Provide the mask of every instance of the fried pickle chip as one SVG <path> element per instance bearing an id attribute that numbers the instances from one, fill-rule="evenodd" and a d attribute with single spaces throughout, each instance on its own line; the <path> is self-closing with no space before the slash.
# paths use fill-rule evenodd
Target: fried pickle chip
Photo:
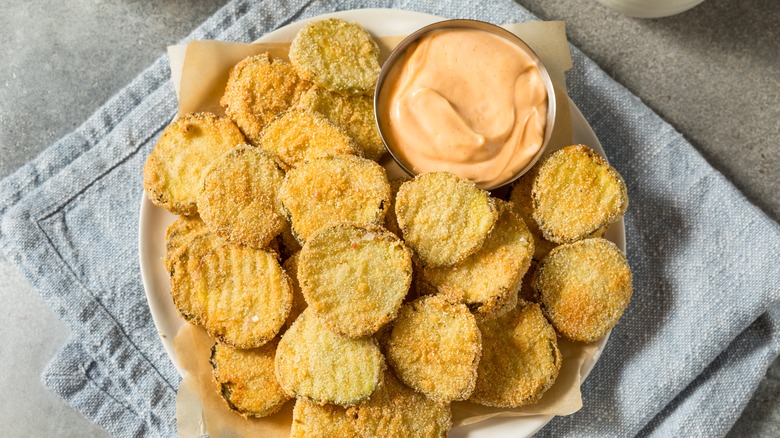
<path id="1" fill-rule="evenodd" d="M 560 334 L 575 341 L 591 342 L 603 337 L 618 321 L 627 306 L 632 294 L 632 275 L 627 261 L 615 244 L 602 238 L 591 238 L 557 247 L 544 259 L 540 262 L 533 279 L 534 288 L 538 291 L 543 312 Z"/>
<path id="2" fill-rule="evenodd" d="M 339 19 L 332 18 L 310 23 L 300 30 L 291 43 L 289 54 L 290 61 L 302 78 L 309 80 L 325 88 L 342 93 L 350 94 L 369 93 L 375 86 L 380 70 L 378 58 L 379 46 L 360 25 Z"/>
<path id="3" fill-rule="evenodd" d="M 408 177 L 403 177 L 401 178 L 396 178 L 389 181 L 391 192 L 391 201 L 386 215 L 384 224 L 385 228 L 402 238 L 403 235 L 398 223 L 395 211 L 395 207 L 398 190 L 403 183 L 412 180 Z"/>
<path id="4" fill-rule="evenodd" d="M 411 252 L 398 237 L 381 227 L 372 226 L 364 227 L 352 224 L 341 224 L 319 230 L 309 239 L 300 254 L 299 279 L 303 294 L 312 311 L 334 332 L 353 338 L 372 334 L 395 317 L 412 281 L 412 267 Z"/>
<path id="5" fill-rule="evenodd" d="M 481 337 L 475 318 L 464 304 L 453 301 L 451 297 L 443 295 L 436 295 L 423 297 L 401 307 L 386 346 L 386 352 L 388 361 L 401 381 L 437 402 L 448 402 L 454 400 L 465 400 L 470 396 L 476 384 L 477 372 L 481 351 Z"/>
<path id="6" fill-rule="evenodd" d="M 296 104 L 303 93 L 311 87 L 310 83 L 301 79 L 290 64 L 279 59 L 273 58 L 267 53 L 251 56 L 241 61 L 231 69 L 224 95 L 220 101 L 228 117 L 233 120 L 250 142 L 254 145 L 259 145 L 261 130 L 276 117 Z"/>
<path id="7" fill-rule="evenodd" d="M 278 194 L 284 178 L 284 174 L 273 157 L 267 152 L 246 145 L 242 145 L 228 152 L 213 162 L 204 175 L 198 200 L 198 209 L 203 220 L 216 235 L 232 243 L 241 244 L 257 248 L 264 248 L 282 231 L 286 224 Z"/>
<path id="8" fill-rule="evenodd" d="M 435 172 L 420 175 L 411 181 L 402 184 L 398 192 L 395 209 L 399 226 L 402 229 L 404 240 L 412 247 L 425 266 L 438 267 L 454 265 L 479 250 L 498 218 L 498 212 L 494 201 L 488 193 L 478 188 L 473 182 L 460 178 L 448 172 Z"/>
<path id="9" fill-rule="evenodd" d="M 288 329 L 297 318 L 307 307 L 307 303 L 302 293 L 298 279 L 298 268 L 300 257 L 300 252 L 297 252 L 288 258 L 283 264 L 283 268 L 291 280 L 293 295 L 292 307 L 284 326 Z"/>
<path id="10" fill-rule="evenodd" d="M 292 305 L 292 290 L 291 281 L 278 262 L 276 254 L 266 251 L 238 245 L 225 245 L 216 248 L 201 258 L 199 266 L 194 273 L 198 280 L 204 287 L 200 289 L 197 297 L 203 319 L 202 323 L 211 337 L 239 348 L 257 348 L 269 341 L 279 332 L 289 313 Z"/>
<path id="11" fill-rule="evenodd" d="M 290 397 L 282 390 L 277 381 L 274 370 L 274 358 L 276 353 L 277 341 L 273 340 L 259 348 L 243 350 L 235 348 L 227 344 L 217 342 L 212 349 L 210 362 L 213 368 L 213 375 L 218 387 L 218 391 L 231 409 L 245 416 L 264 417 L 277 413 Z"/>
<path id="12" fill-rule="evenodd" d="M 169 226 L 166 230 L 165 238 L 166 242 L 166 253 L 163 262 L 166 268 L 166 271 L 170 273 L 174 257 L 183 248 L 196 236 L 208 232 L 206 225 L 197 214 L 190 216 L 181 216 Z"/>
<path id="13" fill-rule="evenodd" d="M 408 387 L 398 380 L 391 371 L 387 370 L 384 375 L 384 380 L 369 399 L 347 410 L 348 417 L 353 419 L 358 436 L 369 438 L 402 437 L 446 437 L 451 425 L 451 411 L 449 403 L 442 403 L 436 402 Z"/>
<path id="14" fill-rule="evenodd" d="M 535 260 L 541 260 L 558 244 L 545 239 L 543 234 L 533 216 L 533 202 L 531 192 L 534 180 L 538 172 L 539 166 L 535 166 L 516 181 L 512 187 L 509 199 L 512 205 L 514 211 L 526 224 L 533 237 L 535 248 L 533 258 Z"/>
<path id="15" fill-rule="evenodd" d="M 275 365 L 276 375 L 281 386 L 288 393 L 297 397 L 306 397 L 320 404 L 329 403 L 347 407 L 370 397 L 381 380 L 384 367 L 384 360 L 375 340 L 369 337 L 354 339 L 333 333 L 310 309 L 305 309 L 283 336 L 278 346 Z"/>
<path id="16" fill-rule="evenodd" d="M 321 405 L 305 398 L 298 398 L 295 403 L 290 438 L 356 438 L 358 435 L 355 429 L 353 419 L 347 415 L 347 411 L 345 407 L 329 404 Z"/>
<path id="17" fill-rule="evenodd" d="M 313 87 L 301 96 L 298 106 L 303 109 L 321 114 L 332 123 L 342 128 L 354 139 L 361 150 L 364 157 L 377 161 L 387 152 L 377 129 L 374 113 L 373 97 L 363 95 L 354 95 L 346 96 L 318 87 Z"/>
<path id="18" fill-rule="evenodd" d="M 425 267 L 420 271 L 422 280 L 440 292 L 451 295 L 465 304 L 480 318 L 492 318 L 515 307 L 521 281 L 529 266 L 533 252 L 534 245 L 532 236 L 522 219 L 516 216 L 507 202 L 496 200 L 499 208 L 499 218 L 481 248 L 475 253 L 453 266 L 437 268 Z"/>
<path id="19" fill-rule="evenodd" d="M 201 258 L 218 247 L 227 244 L 212 233 L 207 232 L 194 237 L 173 256 L 170 261 L 170 287 L 174 305 L 184 319 L 195 324 L 202 324 L 202 312 L 198 302 L 198 295 L 205 292 L 205 286 L 195 274 L 199 268 Z"/>
<path id="20" fill-rule="evenodd" d="M 557 336 L 554 329 L 545 318 L 538 304 L 521 301 L 515 309 L 497 318 L 479 323 L 482 336 L 482 358 L 479 365 L 476 387 L 469 400 L 487 406 L 512 408 L 536 403 L 547 389 L 552 386 L 561 368 L 562 357 L 557 345 Z"/>
<path id="21" fill-rule="evenodd" d="M 542 163 L 534 180 L 531 192 L 533 203 L 533 216 L 547 240 L 559 243 L 571 242 L 584 238 L 597 230 L 618 220 L 626 211 L 628 204 L 627 190 L 623 180 L 619 173 L 594 151 L 585 145 L 572 145 L 555 152 Z"/>
<path id="22" fill-rule="evenodd" d="M 341 128 L 328 121 L 320 114 L 303 110 L 293 109 L 282 114 L 265 126 L 261 134 L 259 142 L 260 147 L 276 156 L 282 161 L 285 172 L 290 169 L 305 161 L 323 157 L 341 154 L 361 155 L 362 151 L 351 137 Z"/>
<path id="23" fill-rule="evenodd" d="M 194 113 L 186 115 L 171 123 L 163 132 L 144 165 L 144 185 L 147 196 L 151 202 L 175 214 L 188 216 L 197 213 L 196 199 L 202 175 L 209 164 L 225 152 L 245 141 L 238 128 L 229 120 L 210 113 Z"/>
<path id="24" fill-rule="evenodd" d="M 362 225 L 380 225 L 383 221 L 390 201 L 390 189 L 384 169 L 373 161 L 349 155 L 339 155 L 309 161 L 288 172 L 280 191 L 280 198 L 291 221 L 293 232 L 300 242 L 304 242 L 320 229 L 343 222 L 351 222 Z"/>

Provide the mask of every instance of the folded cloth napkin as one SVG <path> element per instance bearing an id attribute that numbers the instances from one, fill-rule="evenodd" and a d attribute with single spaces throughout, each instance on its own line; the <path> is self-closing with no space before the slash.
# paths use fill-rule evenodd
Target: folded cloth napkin
<path id="1" fill-rule="evenodd" d="M 685 436 L 724 435 L 730 428 L 780 348 L 780 227 L 747 201 L 721 174 L 711 168 L 683 137 L 573 47 L 574 66 L 568 77 L 570 95 L 596 131 L 610 160 L 627 181 L 631 202 L 626 218 L 628 258 L 634 273 L 634 296 L 622 320 L 614 330 L 605 351 L 583 388 L 584 409 L 572 416 L 555 418 L 540 435 L 632 435 Z M 72 337 L 43 373 L 44 384 L 80 412 L 116 436 L 175 435 L 175 393 L 179 379 L 158 338 L 145 299 L 137 259 L 138 206 L 142 195 L 142 166 L 158 136 L 177 110 L 166 57 L 162 57 L 77 129 L 0 183 L 0 245 L 6 254 L 72 330 Z M 200 27 L 188 38 L 250 41 L 275 28 L 306 17 L 337 10 L 368 7 L 404 8 L 449 17 L 472 18 L 498 23 L 534 20 L 533 16 L 510 0 L 476 0 L 465 3 L 441 0 L 354 0 L 330 2 L 296 0 L 287 2 L 233 0 Z"/>

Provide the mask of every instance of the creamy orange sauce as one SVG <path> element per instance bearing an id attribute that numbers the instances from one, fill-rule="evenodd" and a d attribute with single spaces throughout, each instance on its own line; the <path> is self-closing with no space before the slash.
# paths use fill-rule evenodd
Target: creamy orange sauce
<path id="1" fill-rule="evenodd" d="M 473 181 L 482 188 L 491 188 L 509 180 L 530 162 L 542 145 L 545 132 L 547 108 L 547 92 L 541 75 L 535 63 L 524 50 L 504 38 L 485 31 L 466 29 L 441 29 L 424 36 L 415 44 L 410 46 L 388 75 L 382 87 L 379 103 L 379 123 L 393 153 L 416 174 L 435 171 L 448 171 Z"/>

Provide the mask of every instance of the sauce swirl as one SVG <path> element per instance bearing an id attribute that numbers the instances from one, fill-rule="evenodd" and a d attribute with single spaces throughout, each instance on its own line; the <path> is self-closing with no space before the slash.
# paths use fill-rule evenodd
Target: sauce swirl
<path id="1" fill-rule="evenodd" d="M 408 47 L 404 55 L 388 74 L 379 97 L 379 124 L 394 154 L 416 174 L 437 171 L 448 171 L 472 180 L 481 188 L 493 188 L 509 180 L 528 164 L 543 145 L 547 112 L 547 93 L 544 81 L 533 59 L 521 48 L 500 36 L 482 30 L 453 28 L 433 30 Z"/>

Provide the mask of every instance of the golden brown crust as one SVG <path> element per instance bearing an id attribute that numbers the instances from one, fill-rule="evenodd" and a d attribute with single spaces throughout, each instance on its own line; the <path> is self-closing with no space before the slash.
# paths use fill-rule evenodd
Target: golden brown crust
<path id="1" fill-rule="evenodd" d="M 195 273 L 199 269 L 201 258 L 216 248 L 226 243 L 211 233 L 207 232 L 195 236 L 170 259 L 170 286 L 173 302 L 179 313 L 184 319 L 194 324 L 201 324 L 203 319 L 201 309 L 198 303 L 198 296 L 205 292 L 206 285 L 200 282 Z"/>
<path id="2" fill-rule="evenodd" d="M 216 248 L 201 258 L 197 269 L 193 274 L 197 282 L 205 286 L 199 290 L 197 299 L 201 310 L 202 323 L 211 337 L 239 348 L 254 348 L 262 346 L 278 334 L 290 311 L 292 304 L 292 289 L 289 278 L 280 266 L 276 254 L 270 252 L 237 245 L 225 245 Z"/>
<path id="3" fill-rule="evenodd" d="M 479 367 L 476 387 L 469 400 L 487 406 L 513 408 L 536 403 L 553 384 L 561 368 L 562 357 L 557 345 L 557 336 L 554 329 L 544 317 L 538 304 L 522 301 L 516 308 L 506 314 L 492 320 L 479 322 L 483 349 Z"/>
<path id="4" fill-rule="evenodd" d="M 585 145 L 572 145 L 555 152 L 542 163 L 534 180 L 531 192 L 533 203 L 533 216 L 547 240 L 559 243 L 572 242 L 586 237 L 597 230 L 618 220 L 626 211 L 628 204 L 627 190 L 623 180 L 619 173 L 594 151 Z"/>
<path id="5" fill-rule="evenodd" d="M 220 101 L 228 117 L 235 122 L 249 141 L 258 146 L 262 129 L 276 117 L 296 104 L 303 93 L 311 87 L 310 83 L 300 79 L 295 70 L 289 63 L 271 57 L 268 53 L 247 57 L 231 69 L 225 92 Z"/>
<path id="6" fill-rule="evenodd" d="M 343 222 L 350 222 L 362 225 L 380 225 L 383 221 L 389 204 L 390 190 L 385 171 L 382 167 L 373 161 L 349 155 L 339 155 L 309 161 L 291 170 L 286 176 L 280 192 L 280 198 L 291 221 L 293 233 L 300 242 L 304 242 L 320 229 Z"/>
<path id="7" fill-rule="evenodd" d="M 213 368 L 213 375 L 220 394 L 231 409 L 245 416 L 263 417 L 271 415 L 279 411 L 284 404 L 291 398 L 282 390 L 277 381 L 274 370 L 274 359 L 278 341 L 274 340 L 256 349 L 242 350 L 223 343 L 216 343 L 212 349 L 210 362 Z"/>
<path id="8" fill-rule="evenodd" d="M 324 157 L 342 154 L 361 155 L 362 151 L 351 137 L 341 128 L 331 123 L 320 114 L 298 109 L 293 109 L 281 114 L 267 125 L 263 130 L 260 137 L 259 146 L 279 158 L 285 171 L 297 166 L 302 162 Z"/>
<path id="9" fill-rule="evenodd" d="M 310 23 L 298 32 L 291 44 L 289 54 L 290 60 L 300 76 L 330 90 L 348 94 L 370 93 L 375 86 L 380 69 L 378 58 L 379 48 L 377 44 L 365 30 L 358 24 L 332 18 Z"/>
<path id="10" fill-rule="evenodd" d="M 383 228 L 374 226 L 363 227 L 352 224 L 341 224 L 319 230 L 309 239 L 300 254 L 299 278 L 303 294 L 312 310 L 334 332 L 354 338 L 372 334 L 394 318 L 409 288 L 412 278 L 411 252 L 398 237 Z"/>
<path id="11" fill-rule="evenodd" d="M 534 288 L 538 291 L 543 312 L 559 333 L 574 341 L 592 342 L 604 336 L 617 322 L 627 306 L 632 294 L 632 275 L 626 259 L 614 243 L 601 238 L 591 238 L 559 246 L 540 262 L 533 279 Z"/>
<path id="12" fill-rule="evenodd" d="M 386 346 L 386 352 L 388 361 L 401 381 L 435 401 L 442 402 L 467 399 L 475 387 L 481 351 L 481 336 L 475 319 L 466 306 L 443 295 L 434 295 L 421 298 L 409 304 L 403 305 L 394 324 Z"/>
<path id="13" fill-rule="evenodd" d="M 237 127 L 229 120 L 210 113 L 191 113 L 183 116 L 166 127 L 144 165 L 144 185 L 147 196 L 151 202 L 175 214 L 189 216 L 197 213 L 196 201 L 200 182 L 203 173 L 211 162 L 228 150 L 245 141 Z"/>
<path id="14" fill-rule="evenodd" d="M 354 426 L 354 421 L 347 415 L 347 411 L 345 407 L 329 404 L 321 405 L 305 398 L 297 398 L 293 411 L 292 426 L 290 436 L 292 438 L 355 438 L 358 436 Z"/>
<path id="15" fill-rule="evenodd" d="M 356 142 L 362 152 L 362 156 L 372 160 L 378 161 L 386 152 L 384 144 L 379 134 L 374 115 L 373 97 L 361 95 L 353 95 L 347 96 L 318 87 L 313 87 L 301 96 L 298 107 L 303 109 L 321 114 L 332 123 L 344 129 Z"/>
<path id="16" fill-rule="evenodd" d="M 437 268 L 424 267 L 420 271 L 421 280 L 442 293 L 450 295 L 466 304 L 475 315 L 481 318 L 493 318 L 515 307 L 521 281 L 529 266 L 534 246 L 531 234 L 524 222 L 513 213 L 510 204 L 496 199 L 499 209 L 499 218 L 481 248 L 475 253 L 453 266 Z"/>
<path id="17" fill-rule="evenodd" d="M 396 216 L 406 242 L 426 266 L 437 267 L 454 265 L 480 249 L 499 216 L 494 201 L 488 193 L 476 187 L 473 182 L 459 178 L 453 174 L 446 172 L 434 172 L 420 175 L 411 181 L 402 184 L 396 198 Z"/>
<path id="18" fill-rule="evenodd" d="M 451 427 L 451 411 L 449 403 L 438 403 L 417 392 L 400 382 L 391 370 L 386 370 L 383 381 L 369 399 L 355 406 L 348 409 L 347 414 L 354 422 L 356 430 L 359 436 L 369 438 L 402 437 L 446 437 L 447 433 Z"/>
<path id="19" fill-rule="evenodd" d="M 384 366 L 384 360 L 375 340 L 369 337 L 354 339 L 333 333 L 309 309 L 305 309 L 285 333 L 278 346 L 275 367 L 277 378 L 281 386 L 288 394 L 308 398 L 321 404 L 329 403 L 344 406 L 351 406 L 369 397 L 380 383 Z"/>
<path id="20" fill-rule="evenodd" d="M 255 248 L 264 248 L 282 231 L 286 224 L 278 194 L 284 178 L 284 174 L 273 157 L 266 152 L 246 145 L 242 145 L 227 152 L 212 163 L 204 175 L 198 199 L 198 207 L 202 218 L 212 232 L 229 242 L 246 245 Z"/>
<path id="21" fill-rule="evenodd" d="M 166 242 L 166 253 L 163 262 L 167 272 L 170 272 L 175 255 L 190 243 L 193 237 L 209 232 L 206 226 L 197 214 L 190 216 L 181 216 L 169 226 L 166 230 L 165 238 Z"/>

